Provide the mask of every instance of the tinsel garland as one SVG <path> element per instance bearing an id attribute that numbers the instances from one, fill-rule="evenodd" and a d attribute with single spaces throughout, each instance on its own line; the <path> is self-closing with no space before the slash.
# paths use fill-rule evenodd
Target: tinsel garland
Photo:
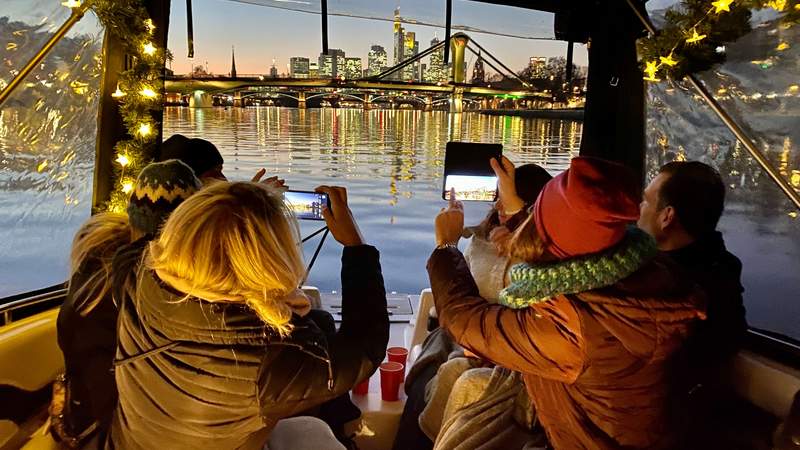
<path id="1" fill-rule="evenodd" d="M 116 160 L 113 189 L 106 207 L 110 211 L 125 212 L 129 194 L 132 190 L 139 171 L 150 162 L 150 156 L 156 143 L 158 124 L 154 114 L 161 110 L 163 106 L 161 95 L 163 88 L 162 72 L 165 62 L 166 52 L 153 41 L 155 26 L 141 0 L 88 0 L 88 4 L 81 6 L 79 0 L 71 0 L 63 4 L 72 8 L 79 7 L 87 7 L 94 12 L 106 30 L 121 42 L 125 53 L 131 57 L 132 64 L 129 68 L 121 72 L 116 90 L 112 95 L 119 103 L 121 116 L 126 127 L 129 138 L 115 144 Z"/>
<path id="2" fill-rule="evenodd" d="M 800 19 L 800 0 L 682 0 L 679 7 L 670 8 L 665 15 L 665 22 L 660 31 L 639 41 L 639 52 L 646 81 L 657 82 L 666 77 L 678 80 L 691 73 L 701 72 L 725 61 L 725 44 L 737 40 L 751 31 L 750 21 L 751 11 L 769 8 L 779 12 L 781 26 L 788 27 L 796 25 Z M 789 47 L 789 43 L 777 43 L 775 52 L 783 51 Z"/>

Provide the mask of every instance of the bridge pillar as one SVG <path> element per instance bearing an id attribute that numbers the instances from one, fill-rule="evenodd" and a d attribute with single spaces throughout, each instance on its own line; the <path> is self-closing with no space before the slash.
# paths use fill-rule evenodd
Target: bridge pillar
<path id="1" fill-rule="evenodd" d="M 205 108 L 213 106 L 213 99 L 211 95 L 203 91 L 194 91 L 191 95 L 189 99 L 189 108 Z"/>
<path id="2" fill-rule="evenodd" d="M 451 80 L 455 83 L 466 83 L 466 78 L 465 50 L 470 38 L 465 33 L 456 33 L 451 39 L 451 51 L 452 59 Z"/>
<path id="3" fill-rule="evenodd" d="M 234 94 L 233 102 L 233 106 L 236 107 L 245 107 L 244 102 L 242 98 L 242 94 L 241 91 L 236 91 Z"/>
<path id="4" fill-rule="evenodd" d="M 301 109 L 306 109 L 306 92 L 302 91 L 297 92 L 298 104 L 298 108 Z"/>
<path id="5" fill-rule="evenodd" d="M 432 111 L 433 109 L 433 99 L 431 95 L 425 97 L 424 111 Z"/>
<path id="6" fill-rule="evenodd" d="M 372 95 L 370 94 L 364 94 L 364 99 L 363 108 L 364 110 L 368 110 L 372 109 L 372 105 L 371 101 L 372 99 Z"/>
<path id="7" fill-rule="evenodd" d="M 463 88 L 456 88 L 450 96 L 449 103 L 450 103 L 450 107 L 449 111 L 452 113 L 459 113 L 463 112 Z"/>

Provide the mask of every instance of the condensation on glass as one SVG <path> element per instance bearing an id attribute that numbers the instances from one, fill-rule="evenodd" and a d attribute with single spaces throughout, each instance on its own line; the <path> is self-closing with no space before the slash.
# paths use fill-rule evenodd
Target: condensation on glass
<path id="1" fill-rule="evenodd" d="M 673 160 L 700 160 L 718 168 L 728 188 L 726 210 L 720 223 L 728 248 L 742 260 L 747 317 L 751 326 L 800 339 L 800 300 L 800 218 L 796 209 L 718 118 L 687 85 L 663 83 L 650 85 L 648 101 L 648 174 L 651 179 L 660 165 Z M 704 73 L 700 77 L 721 104 L 749 134 L 772 163 L 794 188 L 800 190 L 800 128 L 797 123 L 800 112 L 800 88 L 797 74 L 800 32 L 796 27 L 784 28 L 775 20 L 777 16 L 761 12 L 753 15 L 753 31 L 738 41 L 718 50 L 726 52 L 727 62 L 715 70 Z"/>
<path id="2" fill-rule="evenodd" d="M 70 245 L 75 231 L 90 214 L 92 193 L 92 173 L 96 135 L 96 118 L 101 69 L 102 30 L 94 15 L 88 13 L 12 94 L 0 108 L 0 298 L 61 283 L 67 279 Z M 4 88 L 21 67 L 36 53 L 59 26 L 69 17 L 70 10 L 56 1 L 4 0 L 0 20 L 0 86 Z"/>

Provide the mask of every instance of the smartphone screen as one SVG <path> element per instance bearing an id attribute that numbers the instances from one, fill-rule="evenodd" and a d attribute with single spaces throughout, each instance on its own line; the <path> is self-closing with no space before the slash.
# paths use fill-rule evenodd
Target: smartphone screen
<path id="1" fill-rule="evenodd" d="M 327 194 L 308 191 L 290 191 L 284 193 L 286 203 L 298 219 L 303 220 L 324 220 L 322 213 L 323 206 L 329 206 L 329 199 Z"/>
<path id="2" fill-rule="evenodd" d="M 444 199 L 449 201 L 451 188 L 454 188 L 456 192 L 456 199 L 464 201 L 495 201 L 497 193 L 497 177 L 493 175 L 492 176 L 470 175 L 447 175 L 445 178 Z"/>
<path id="3" fill-rule="evenodd" d="M 468 201 L 495 201 L 497 194 L 497 179 L 490 165 L 490 159 L 499 159 L 502 154 L 502 144 L 490 144 L 459 142 L 448 142 L 446 147 L 443 190 L 442 199 L 449 200 L 451 187 L 455 189 L 457 199 Z"/>

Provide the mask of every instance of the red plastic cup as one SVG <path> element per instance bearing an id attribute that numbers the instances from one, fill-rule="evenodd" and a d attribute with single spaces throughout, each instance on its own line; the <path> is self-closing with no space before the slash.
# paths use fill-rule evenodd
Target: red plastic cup
<path id="1" fill-rule="evenodd" d="M 408 350 L 402 347 L 392 347 L 387 349 L 387 355 L 388 361 L 397 362 L 403 364 L 404 368 L 402 372 L 401 381 L 404 381 L 405 367 L 407 362 L 408 354 Z"/>
<path id="2" fill-rule="evenodd" d="M 368 394 L 370 378 L 367 378 L 360 383 L 355 386 L 352 390 L 353 394 L 360 395 L 364 395 Z"/>
<path id="3" fill-rule="evenodd" d="M 397 401 L 399 398 L 399 388 L 402 381 L 401 377 L 404 369 L 404 365 L 400 363 L 392 361 L 381 363 L 380 367 L 382 400 L 387 401 Z"/>

